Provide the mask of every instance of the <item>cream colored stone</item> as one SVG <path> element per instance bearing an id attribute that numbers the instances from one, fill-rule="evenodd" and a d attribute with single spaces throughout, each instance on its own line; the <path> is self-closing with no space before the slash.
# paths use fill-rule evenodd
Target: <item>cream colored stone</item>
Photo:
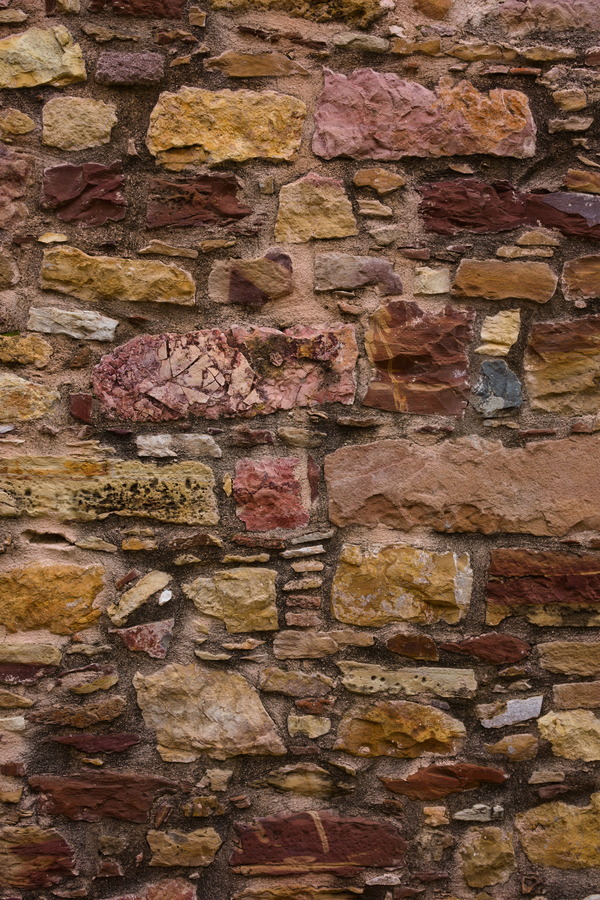
<path id="1" fill-rule="evenodd" d="M 449 293 L 451 289 L 450 274 L 450 269 L 446 267 L 440 268 L 435 268 L 424 266 L 416 268 L 413 291 L 417 295 L 433 295 Z"/>
<path id="2" fill-rule="evenodd" d="M 209 578 L 202 577 L 183 585 L 183 591 L 186 597 L 194 602 L 196 609 L 203 613 L 223 620 L 228 632 L 232 634 L 250 631 L 272 631 L 278 628 L 275 587 L 277 576 L 276 570 L 248 567 L 238 567 L 233 569 L 217 571 Z"/>
<path id="3" fill-rule="evenodd" d="M 146 837 L 152 853 L 149 866 L 208 866 L 213 862 L 217 852 L 222 844 L 222 840 L 217 832 L 213 828 L 209 827 L 189 832 L 171 830 L 166 832 L 154 830 L 148 831 Z"/>
<path id="4" fill-rule="evenodd" d="M 301 715 L 289 714 L 287 721 L 288 733 L 293 737 L 300 736 L 304 736 L 310 739 L 315 739 L 328 733 L 331 728 L 331 719 L 327 717 L 312 715 Z"/>
<path id="5" fill-rule="evenodd" d="M 11 569 L 0 573 L 0 624 L 12 632 L 41 629 L 46 629 L 56 634 L 72 634 L 93 624 L 101 614 L 101 609 L 94 606 L 94 602 L 103 588 L 103 567 L 40 563 Z"/>
<path id="6" fill-rule="evenodd" d="M 10 663 L 40 665 L 57 666 L 60 664 L 62 657 L 60 650 L 52 645 L 43 643 L 25 643 L 5 642 L 0 644 L 0 663 Z"/>
<path id="7" fill-rule="evenodd" d="M 518 339 L 521 321 L 521 314 L 519 309 L 502 311 L 492 316 L 486 316 L 481 329 L 481 339 L 483 343 L 475 349 L 475 353 L 496 357 L 506 356 Z"/>
<path id="8" fill-rule="evenodd" d="M 112 604 L 107 608 L 107 613 L 113 624 L 120 626 L 124 625 L 131 614 L 148 600 L 152 596 L 165 588 L 171 582 L 171 576 L 167 573 L 159 571 L 152 571 L 138 580 L 133 587 L 127 590 L 120 595 L 116 604 Z"/>
<path id="9" fill-rule="evenodd" d="M 307 658 L 316 659 L 323 658 L 349 646 L 372 646 L 374 639 L 371 635 L 345 630 L 322 632 L 311 630 L 291 630 L 278 633 L 273 642 L 273 654 L 278 659 L 300 659 Z"/>
<path id="10" fill-rule="evenodd" d="M 52 347 L 47 341 L 35 334 L 28 335 L 0 336 L 0 363 L 7 364 L 33 365 L 37 368 L 43 368 L 49 361 L 53 351 Z"/>
<path id="11" fill-rule="evenodd" d="M 77 151 L 103 145 L 110 141 L 112 129 L 117 123 L 116 108 L 114 104 L 82 97 L 54 97 L 45 104 L 42 111 L 43 141 L 45 145 L 67 151 Z"/>
<path id="12" fill-rule="evenodd" d="M 21 33 L 7 36 L 0 41 L 0 88 L 14 88 L 35 87 L 39 85 L 48 85 L 59 87 L 86 80 L 85 65 L 80 46 L 74 42 L 68 30 L 63 25 L 56 25 L 47 29 L 31 28 Z"/>
<path id="13" fill-rule="evenodd" d="M 473 670 L 469 669 L 430 667 L 387 669 L 379 665 L 349 661 L 343 661 L 336 664 L 343 674 L 342 682 L 345 688 L 353 693 L 368 694 L 384 692 L 409 696 L 428 693 L 443 697 L 473 697 L 478 687 Z"/>
<path id="14" fill-rule="evenodd" d="M 60 398 L 60 394 L 43 385 L 36 384 L 11 373 L 0 373 L 0 422 L 28 421 L 38 419 L 46 415 Z"/>
<path id="15" fill-rule="evenodd" d="M 556 712 L 551 711 L 537 721 L 541 737 L 551 742 L 553 755 L 570 759 L 587 761 L 600 761 L 600 721 L 591 710 L 583 709 L 575 709 L 570 711 Z"/>
<path id="16" fill-rule="evenodd" d="M 574 806 L 561 802 L 547 803 L 516 815 L 515 822 L 522 846 L 528 858 L 534 865 L 551 867 L 563 870 L 577 870 L 600 867 L 600 843 L 598 839 L 600 832 L 600 793 L 593 793 L 590 798 L 590 806 Z"/>
<path id="17" fill-rule="evenodd" d="M 459 852 L 461 860 L 462 873 L 467 886 L 475 888 L 507 883 L 515 868 L 515 857 L 512 834 L 508 833 L 500 828 L 491 826 L 480 828 L 472 828 L 468 830 L 461 844 Z"/>
<path id="18" fill-rule="evenodd" d="M 303 243 L 313 239 L 340 238 L 358 234 L 357 227 L 350 200 L 347 196 L 342 182 L 336 179 L 310 173 L 301 178 L 282 187 L 279 196 L 279 205 L 275 229 L 275 240 L 284 243 Z"/>

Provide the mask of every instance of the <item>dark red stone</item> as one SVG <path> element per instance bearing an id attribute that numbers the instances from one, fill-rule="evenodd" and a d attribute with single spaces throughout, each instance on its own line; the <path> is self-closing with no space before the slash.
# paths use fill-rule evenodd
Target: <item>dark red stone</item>
<path id="1" fill-rule="evenodd" d="M 57 667 L 46 665 L 25 664 L 15 663 L 0 663 L 0 683 L 9 684 L 33 684 L 42 678 L 52 675 L 57 672 Z"/>
<path id="2" fill-rule="evenodd" d="M 88 8 L 90 12 L 102 12 L 151 18 L 182 18 L 185 5 L 184 0 L 91 0 Z"/>
<path id="3" fill-rule="evenodd" d="M 327 698 L 307 698 L 294 701 L 296 707 L 306 713 L 313 715 L 327 715 L 333 708 L 335 704 L 335 699 Z"/>
<path id="4" fill-rule="evenodd" d="M 440 649 L 473 657 L 488 663 L 499 664 L 515 663 L 525 658 L 531 650 L 531 646 L 520 639 L 509 635 L 494 633 L 488 633 L 483 635 L 458 642 L 449 642 L 440 644 Z"/>
<path id="5" fill-rule="evenodd" d="M 535 551 L 524 549 L 501 549 L 492 551 L 487 590 L 487 601 L 511 606 L 546 605 L 571 605 L 596 606 L 600 603 L 600 555 L 549 551 Z"/>
<path id="6" fill-rule="evenodd" d="M 164 59 L 162 54 L 148 51 L 134 52 L 105 51 L 100 54 L 96 65 L 95 78 L 96 82 L 113 86 L 148 86 L 160 83 L 164 75 Z"/>
<path id="7" fill-rule="evenodd" d="M 121 752 L 139 743 L 140 739 L 139 735 L 122 733 L 115 733 L 111 734 L 75 734 L 50 738 L 51 741 L 72 747 L 83 752 L 103 752 L 108 753 L 117 752 Z"/>
<path id="8" fill-rule="evenodd" d="M 88 424 L 92 422 L 93 412 L 93 405 L 94 401 L 92 395 L 87 393 L 75 393 L 69 395 L 69 412 L 72 417 Z"/>
<path id="9" fill-rule="evenodd" d="M 178 788 L 177 782 L 157 776 L 146 775 L 142 773 L 101 772 L 67 776 L 51 775 L 38 775 L 28 778 L 29 785 L 43 794 L 45 811 L 55 815 L 64 815 L 71 819 L 92 822 L 108 817 L 138 823 L 146 823 L 148 813 L 157 795 L 167 792 L 172 792 Z"/>
<path id="10" fill-rule="evenodd" d="M 431 638 L 422 634 L 397 634 L 388 639 L 386 643 L 387 649 L 400 655 L 408 658 L 420 660 L 435 661 L 439 660 L 439 655 L 435 641 Z"/>
<path id="11" fill-rule="evenodd" d="M 222 546 L 221 541 L 210 533 L 200 532 L 193 532 L 184 536 L 172 538 L 168 543 L 168 548 L 173 551 L 182 552 L 189 551 L 201 548 L 213 547 L 218 547 Z"/>
<path id="12" fill-rule="evenodd" d="M 253 429 L 245 425 L 241 425 L 234 427 L 230 433 L 230 442 L 232 446 L 249 447 L 264 445 L 271 445 L 275 442 L 271 431 L 264 429 Z"/>
<path id="13" fill-rule="evenodd" d="M 253 823 L 234 823 L 240 845 L 235 848 L 230 858 L 230 864 L 236 872 L 247 875 L 264 874 L 288 874 L 310 872 L 329 872 L 341 875 L 353 875 L 365 867 L 402 866 L 407 846 L 396 827 L 388 823 L 369 819 L 339 816 L 328 812 L 300 812 L 276 817 L 260 818 Z"/>
<path id="14" fill-rule="evenodd" d="M 485 783 L 494 784 L 503 784 L 510 776 L 501 769 L 462 763 L 443 765 L 432 765 L 418 770 L 404 779 L 386 776 L 379 776 L 382 783 L 393 793 L 400 794 L 416 800 L 437 800 L 453 794 L 476 789 Z"/>
<path id="15" fill-rule="evenodd" d="M 237 195 L 239 184 L 235 176 L 231 174 L 212 173 L 178 181 L 158 177 L 150 179 L 146 221 L 148 228 L 158 228 L 168 226 L 226 225 L 251 214 L 253 209 L 239 202 Z"/>
<path id="16" fill-rule="evenodd" d="M 150 658 L 165 659 L 172 636 L 174 624 L 174 619 L 169 619 L 144 624 L 122 629 L 110 629 L 111 633 L 118 634 L 125 645 L 129 650 L 145 652 Z"/>
<path id="17" fill-rule="evenodd" d="M 69 163 L 45 169 L 43 174 L 41 206 L 46 209 L 55 209 L 60 220 L 66 222 L 78 222 L 87 226 L 99 226 L 111 221 L 118 221 L 124 218 L 127 204 L 122 189 L 124 182 L 121 161 L 116 161 L 108 166 L 95 163 L 73 164 Z"/>
<path id="18" fill-rule="evenodd" d="M 236 463 L 235 475 L 233 483 L 233 496 L 237 504 L 236 514 L 250 530 L 267 531 L 279 528 L 292 529 L 308 524 L 310 515 L 304 506 L 302 496 L 302 486 L 298 476 L 300 465 L 300 459 L 290 457 L 280 458 L 269 457 L 261 459 L 243 458 Z"/>

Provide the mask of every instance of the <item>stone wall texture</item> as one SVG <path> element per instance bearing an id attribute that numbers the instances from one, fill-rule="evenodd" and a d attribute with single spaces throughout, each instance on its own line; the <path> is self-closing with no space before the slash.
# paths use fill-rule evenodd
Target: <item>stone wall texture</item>
<path id="1" fill-rule="evenodd" d="M 600 900 L 600 122 L 600 0 L 0 0 L 0 900 Z"/>

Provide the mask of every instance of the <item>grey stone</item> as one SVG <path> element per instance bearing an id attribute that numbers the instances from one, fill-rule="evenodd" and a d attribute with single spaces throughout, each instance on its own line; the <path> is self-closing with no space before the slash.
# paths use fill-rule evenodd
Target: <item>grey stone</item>
<path id="1" fill-rule="evenodd" d="M 473 390 L 474 397 L 472 403 L 476 410 L 482 415 L 489 417 L 494 417 L 521 407 L 523 401 L 521 383 L 515 374 L 502 359 L 485 360 L 481 367 L 479 379 Z"/>
<path id="2" fill-rule="evenodd" d="M 398 275 L 394 271 L 392 265 L 387 259 L 367 256 L 356 256 L 340 253 L 326 253 L 317 255 L 315 259 L 315 291 L 349 290 L 377 283 L 381 285 L 381 292 L 385 295 L 402 294 L 402 283 Z"/>

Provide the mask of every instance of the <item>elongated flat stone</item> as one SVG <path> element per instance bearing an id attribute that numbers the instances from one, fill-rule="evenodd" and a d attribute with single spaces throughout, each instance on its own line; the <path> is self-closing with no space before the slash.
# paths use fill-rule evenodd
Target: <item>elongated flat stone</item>
<path id="1" fill-rule="evenodd" d="M 188 832 L 184 832 L 175 830 L 164 832 L 154 830 L 147 832 L 146 837 L 152 853 L 149 866 L 207 866 L 212 863 L 218 850 L 222 844 L 222 840 L 214 828 L 210 827 Z"/>
<path id="2" fill-rule="evenodd" d="M 577 641 L 569 641 L 562 640 L 538 644 L 539 659 L 542 668 L 554 673 L 582 676 L 594 676 L 600 674 L 600 644 Z"/>
<path id="3" fill-rule="evenodd" d="M 498 12 L 511 28 L 521 32 L 538 31 L 556 31 L 560 32 L 575 29 L 581 29 L 594 32 L 600 30 L 597 14 L 597 7 L 594 0 L 507 0 L 498 6 Z"/>
<path id="4" fill-rule="evenodd" d="M 27 717 L 29 721 L 39 724 L 52 725 L 63 725 L 82 729 L 106 722 L 111 722 L 123 715 L 127 708 L 127 702 L 125 698 L 120 696 L 112 696 L 100 700 L 78 705 L 55 705 L 31 711 Z"/>
<path id="5" fill-rule="evenodd" d="M 149 183 L 146 223 L 148 228 L 156 228 L 168 226 L 190 227 L 200 225 L 228 225 L 251 214 L 252 208 L 238 200 L 237 193 L 240 187 L 238 180 L 234 175 L 225 173 L 208 173 L 185 179 L 150 178 Z"/>
<path id="6" fill-rule="evenodd" d="M 159 18 L 182 18 L 184 7 L 184 0 L 91 0 L 90 7 L 90 12 L 105 12 L 136 17 Z"/>
<path id="7" fill-rule="evenodd" d="M 454 794 L 477 789 L 486 784 L 500 785 L 505 783 L 510 776 L 501 769 L 465 763 L 453 763 L 446 765 L 433 765 L 421 768 L 405 778 L 384 776 L 379 778 L 388 790 L 415 800 L 438 800 Z"/>
<path id="8" fill-rule="evenodd" d="M 89 310 L 69 310 L 53 307 L 33 307 L 29 309 L 28 329 L 47 334 L 64 334 L 80 340 L 113 341 L 119 321 Z"/>
<path id="9" fill-rule="evenodd" d="M 102 752 L 107 753 L 122 752 L 140 743 L 140 736 L 136 734 L 118 733 L 110 733 L 106 734 L 75 734 L 50 737 L 52 742 L 72 747 L 81 752 L 90 753 Z"/>
<path id="10" fill-rule="evenodd" d="M 481 661 L 498 665 L 514 664 L 525 658 L 529 653 L 531 646 L 519 638 L 509 635 L 491 632 L 457 642 L 446 642 L 440 644 L 440 649 L 459 654 L 470 656 Z"/>
<path id="11" fill-rule="evenodd" d="M 308 75 L 309 71 L 303 66 L 284 55 L 276 52 L 248 53 L 242 53 L 230 50 L 223 53 L 218 56 L 203 60 L 203 67 L 205 71 L 218 71 L 231 78 L 274 77 L 298 75 Z"/>
<path id="12" fill-rule="evenodd" d="M 349 25 L 355 25 L 363 28 L 368 26 L 383 14 L 383 10 L 378 0 L 315 0 L 269 0 L 211 0 L 212 9 L 239 12 L 252 9 L 281 11 L 293 16 L 314 20 L 318 22 L 337 21 L 341 20 Z"/>
<path id="13" fill-rule="evenodd" d="M 21 33 L 7 36 L 0 41 L 0 88 L 21 88 L 48 85 L 60 87 L 86 80 L 86 70 L 80 46 L 74 42 L 69 31 L 63 25 L 56 25 L 47 29 L 31 28 Z"/>
<path id="14" fill-rule="evenodd" d="M 541 711 L 543 700 L 543 695 L 526 698 L 517 698 L 490 704 L 483 704 L 476 707 L 476 713 L 484 728 L 499 728 L 520 723 L 538 717 Z"/>
<path id="15" fill-rule="evenodd" d="M 374 664 L 343 661 L 336 664 L 342 673 L 342 684 L 351 692 L 361 694 L 371 694 L 385 692 L 409 697 L 421 694 L 431 694 L 442 697 L 473 697 L 477 688 L 477 682 L 473 670 L 467 669 L 432 667 L 389 669 Z"/>
<path id="16" fill-rule="evenodd" d="M 479 260 L 471 259 L 462 261 L 457 272 L 452 289 L 453 296 L 461 299 L 474 298 L 493 300 L 522 299 L 543 303 L 551 299 L 555 292 L 558 284 L 558 278 L 547 263 L 524 261 Z"/>
<path id="17" fill-rule="evenodd" d="M 384 295 L 395 294 L 401 294 L 403 289 L 401 279 L 394 271 L 392 264 L 386 259 L 368 256 L 355 256 L 348 254 L 335 253 L 319 254 L 315 257 L 315 291 L 350 290 L 372 284 L 379 284 Z"/>

